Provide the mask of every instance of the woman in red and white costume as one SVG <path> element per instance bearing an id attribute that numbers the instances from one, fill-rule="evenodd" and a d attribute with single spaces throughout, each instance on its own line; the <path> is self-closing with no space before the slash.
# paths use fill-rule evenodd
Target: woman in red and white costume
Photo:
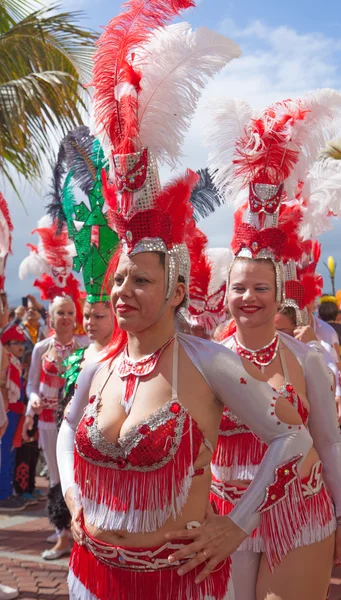
<path id="1" fill-rule="evenodd" d="M 262 112 L 252 113 L 246 103 L 227 102 L 214 116 L 211 161 L 212 171 L 218 168 L 216 158 L 226 143 L 221 137 L 221 147 L 217 141 L 221 130 L 232 129 L 235 116 L 239 109 L 238 137 L 225 154 L 226 166 L 220 164 L 215 176 L 220 192 L 226 193 L 226 171 L 232 179 L 234 190 L 247 188 L 248 200 L 236 212 L 232 250 L 236 254 L 228 276 L 228 302 L 236 327 L 235 333 L 225 341 L 225 346 L 254 363 L 264 374 L 268 382 L 294 406 L 313 437 L 314 446 L 297 467 L 306 504 L 297 515 L 283 510 L 284 505 L 278 505 L 276 490 L 269 494 L 261 509 L 260 525 L 234 554 L 232 576 L 237 600 L 325 600 L 333 562 L 335 530 L 341 521 L 341 444 L 334 401 L 334 390 L 319 347 L 312 349 L 284 334 L 277 334 L 275 327 L 275 316 L 282 303 L 295 308 L 299 325 L 305 324 L 304 287 L 296 275 L 296 262 L 308 248 L 297 233 L 302 217 L 299 207 L 286 206 L 291 190 L 302 179 L 310 149 L 314 161 L 314 136 L 327 134 L 331 119 L 341 107 L 341 96 L 329 90 L 308 95 L 300 100 L 276 103 Z M 260 464 L 268 448 L 239 417 L 225 409 L 216 450 L 212 462 L 213 478 L 211 499 L 223 516 L 238 507 L 262 469 Z M 340 529 L 337 529 L 336 558 L 340 559 Z M 293 526 L 289 532 L 288 521 Z M 336 521 L 333 501 L 336 507 Z"/>
<path id="2" fill-rule="evenodd" d="M 190 195 L 197 176 L 190 172 L 161 189 L 153 150 L 160 156 L 170 157 L 169 135 L 182 134 L 196 103 L 196 98 L 184 120 L 182 112 L 193 90 L 191 82 L 203 83 L 203 73 L 211 74 L 239 52 L 233 43 L 206 30 L 195 33 L 183 24 L 149 34 L 153 15 L 139 4 L 131 2 L 125 14 L 112 21 L 99 43 L 95 64 L 95 114 L 97 122 L 106 132 L 114 152 L 113 160 L 115 185 L 107 184 L 106 195 L 122 245 L 109 270 L 112 303 L 116 320 L 114 336 L 107 359 L 100 368 L 96 364 L 85 367 L 79 376 L 77 389 L 61 428 L 58 440 L 58 460 L 65 497 L 72 514 L 72 529 L 76 542 L 71 559 L 69 576 L 70 596 L 73 600 L 141 600 L 149 599 L 224 600 L 228 598 L 229 564 L 227 558 L 258 522 L 258 508 L 265 498 L 267 486 L 274 481 L 276 468 L 285 462 L 290 473 L 290 497 L 294 506 L 303 502 L 295 470 L 298 455 L 305 455 L 311 446 L 311 440 L 296 412 L 282 397 L 278 399 L 274 415 L 270 414 L 273 392 L 256 368 L 215 343 L 176 333 L 176 313 L 186 301 L 190 266 L 187 245 L 194 233 Z M 210 514 L 204 526 L 190 529 L 205 521 L 210 487 L 210 463 L 223 408 L 228 403 L 270 446 L 253 488 L 231 517 L 223 518 Z M 163 22 L 190 2 L 163 2 Z M 123 63 L 107 63 L 117 36 L 127 53 L 118 57 Z M 167 106 L 170 91 L 177 94 L 176 111 Z M 132 22 L 138 26 L 134 36 L 121 40 Z M 145 45 L 145 59 L 135 63 L 144 51 L 136 42 L 137 32 Z M 160 12 L 154 14 L 154 25 L 161 25 L 161 5 L 156 3 Z M 144 127 L 143 115 L 147 115 L 154 127 Z M 122 76 L 120 88 L 115 88 L 115 73 Z M 153 118 L 149 101 L 144 95 L 155 101 Z M 175 72 L 179 79 L 164 87 Z M 133 39 L 135 53 L 131 55 L 128 41 Z M 108 90 L 108 73 L 113 75 Z M 104 67 L 107 78 L 104 95 Z"/>
<path id="3" fill-rule="evenodd" d="M 59 394 L 65 383 L 65 379 L 61 377 L 63 371 L 62 362 L 72 353 L 80 347 L 79 342 L 73 336 L 76 320 L 76 307 L 71 297 L 57 296 L 49 306 L 50 324 L 54 331 L 53 335 L 37 343 L 33 351 L 27 386 L 27 395 L 29 399 L 24 426 L 24 433 L 33 426 L 33 416 L 36 412 L 39 416 L 38 426 L 39 430 L 39 444 L 44 454 L 49 474 L 50 489 L 56 486 L 60 480 L 56 455 L 57 432 L 56 415 Z M 46 550 L 45 553 L 58 552 L 67 552 L 69 547 L 67 530 L 57 531 L 58 538 L 56 544 L 52 550 Z"/>

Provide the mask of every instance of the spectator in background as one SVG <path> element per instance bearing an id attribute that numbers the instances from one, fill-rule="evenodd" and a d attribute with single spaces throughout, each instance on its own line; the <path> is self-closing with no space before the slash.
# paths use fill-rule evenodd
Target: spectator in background
<path id="1" fill-rule="evenodd" d="M 47 312 L 41 304 L 31 295 L 27 295 L 27 308 L 23 306 L 20 306 L 15 309 L 15 318 L 11 325 L 18 324 L 22 327 L 26 339 L 25 350 L 32 352 L 36 343 L 46 338 L 48 334 L 46 323 Z M 40 321 L 43 320 L 44 324 Z"/>
<path id="2" fill-rule="evenodd" d="M 11 511 L 23 510 L 27 506 L 27 502 L 22 498 L 13 495 L 13 483 L 15 466 L 16 446 L 21 444 L 21 433 L 23 422 L 23 418 L 21 419 L 25 411 L 25 406 L 21 399 L 21 381 L 22 369 L 21 360 L 24 353 L 25 345 L 25 337 L 22 330 L 19 326 L 13 326 L 6 329 L 1 336 L 1 341 L 8 354 L 8 367 L 6 375 L 8 402 L 7 412 L 8 424 L 6 431 L 2 439 L 2 460 L 0 472 L 0 510 Z M 20 427 L 20 431 L 17 437 L 17 428 Z"/>
<path id="3" fill-rule="evenodd" d="M 338 320 L 339 316 L 339 310 L 336 298 L 329 296 L 323 295 L 318 309 L 319 318 L 323 321 L 329 324 L 335 331 L 337 335 L 338 339 L 339 347 L 341 344 L 341 324 Z M 340 348 L 338 354 L 340 357 Z M 335 337 L 335 344 L 336 342 L 336 335 Z"/>

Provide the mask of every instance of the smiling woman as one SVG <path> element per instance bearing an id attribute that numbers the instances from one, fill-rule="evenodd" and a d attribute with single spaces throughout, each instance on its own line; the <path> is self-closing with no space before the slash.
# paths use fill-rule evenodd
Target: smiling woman
<path id="1" fill-rule="evenodd" d="M 311 245 L 303 240 L 299 227 L 302 220 L 300 194 L 292 196 L 298 189 L 302 190 L 308 155 L 316 156 L 319 150 L 314 144 L 314 136 L 326 136 L 333 114 L 337 114 L 341 106 L 341 96 L 330 90 L 322 90 L 298 100 L 278 102 L 262 111 L 253 112 L 246 103 L 234 101 L 221 102 L 213 118 L 213 129 L 216 135 L 212 143 L 211 168 L 220 192 L 228 197 L 230 192 L 237 207 L 232 247 L 235 257 L 230 269 L 228 285 L 228 304 L 236 325 L 236 333 L 224 340 L 224 345 L 252 363 L 262 372 L 274 391 L 280 393 L 295 409 L 312 436 L 314 445 L 297 465 L 298 482 L 305 502 L 294 511 L 292 505 L 278 504 L 278 488 L 269 485 L 266 502 L 260 506 L 260 525 L 232 556 L 232 576 L 237 600 L 325 600 L 330 579 L 336 534 L 335 560 L 339 562 L 341 552 L 339 527 L 341 512 L 341 441 L 337 421 L 333 386 L 324 362 L 321 349 L 315 341 L 312 348 L 275 329 L 275 318 L 280 308 L 293 311 L 297 326 L 307 325 L 307 302 L 306 287 L 316 288 L 315 276 L 312 272 L 304 282 L 298 277 Z M 211 490 L 211 500 L 222 515 L 232 514 L 252 489 L 267 453 L 267 444 L 229 408 L 225 408 L 220 428 L 217 447 L 212 460 L 213 480 Z M 243 134 L 231 142 L 221 136 L 221 129 L 241 131 L 241 121 Z M 278 468 L 276 478 L 277 485 L 287 485 L 288 469 Z M 246 187 L 249 201 L 241 207 L 238 194 Z M 231 162 L 219 163 L 223 151 Z M 277 404 L 274 396 L 270 414 L 274 415 Z M 225 110 L 225 124 L 222 128 L 222 114 Z"/>

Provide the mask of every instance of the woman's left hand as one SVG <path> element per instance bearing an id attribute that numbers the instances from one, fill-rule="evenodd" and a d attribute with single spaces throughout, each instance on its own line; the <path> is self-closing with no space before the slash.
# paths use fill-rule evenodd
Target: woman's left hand
<path id="1" fill-rule="evenodd" d="M 335 545 L 334 560 L 334 564 L 336 565 L 340 565 L 341 563 L 341 525 L 338 525 L 335 535 Z"/>
<path id="2" fill-rule="evenodd" d="M 221 517 L 214 514 L 207 515 L 203 525 L 195 529 L 180 531 L 166 534 L 166 539 L 170 541 L 182 540 L 186 539 L 192 542 L 172 554 L 168 559 L 171 564 L 195 554 L 186 564 L 181 565 L 178 571 L 178 575 L 183 575 L 202 564 L 206 563 L 203 569 L 196 579 L 196 583 L 200 583 L 212 573 L 219 563 L 223 561 L 235 551 L 248 535 L 242 530 L 228 517 Z"/>

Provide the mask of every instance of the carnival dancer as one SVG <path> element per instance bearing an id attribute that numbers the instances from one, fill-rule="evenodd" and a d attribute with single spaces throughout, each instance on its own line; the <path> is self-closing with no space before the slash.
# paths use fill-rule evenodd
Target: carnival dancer
<path id="1" fill-rule="evenodd" d="M 98 142 L 90 133 L 88 127 L 82 126 L 68 133 L 62 142 L 54 169 L 52 201 L 48 209 L 50 216 L 58 219 L 59 227 L 67 226 L 70 239 L 74 242 L 76 251 L 74 259 L 74 268 L 82 273 L 85 289 L 87 294 L 84 306 L 83 321 L 83 328 L 90 342 L 88 347 L 77 348 L 62 364 L 65 371 L 62 376 L 65 380 L 65 385 L 59 400 L 57 424 L 59 429 L 66 408 L 73 396 L 78 377 L 86 361 L 94 361 L 111 340 L 114 324 L 110 297 L 104 293 L 103 284 L 108 264 L 118 244 L 118 236 L 108 224 L 107 217 L 104 211 L 104 203 L 101 180 L 102 170 L 107 168 L 107 162 Z M 60 483 L 49 492 L 48 512 L 51 524 L 58 530 L 69 530 L 71 518 L 62 493 Z M 75 200 L 76 189 L 79 196 L 82 191 L 85 195 L 89 208 Z M 59 552 L 49 552 L 49 559 L 58 557 Z M 50 542 L 55 541 L 55 534 L 47 538 Z"/>
<path id="2" fill-rule="evenodd" d="M 308 520 L 302 530 L 292 528 L 288 536 L 288 517 L 277 503 L 277 494 L 269 493 L 261 508 L 260 525 L 233 555 L 232 577 L 237 600 L 262 600 L 273 598 L 284 600 L 325 600 L 333 562 L 335 531 L 341 521 L 341 442 L 335 410 L 334 391 L 320 349 L 309 347 L 275 330 L 275 315 L 283 303 L 294 308 L 298 325 L 307 324 L 305 286 L 297 278 L 296 263 L 307 250 L 307 245 L 299 235 L 299 228 L 302 217 L 300 206 L 290 201 L 299 182 L 304 181 L 308 162 L 315 160 L 317 150 L 315 140 L 327 135 L 333 117 L 341 107 L 341 96 L 330 90 L 322 90 L 298 100 L 278 102 L 261 112 L 253 113 L 246 103 L 227 101 L 218 107 L 213 117 L 210 162 L 219 191 L 227 195 L 227 173 L 232 183 L 232 194 L 238 206 L 238 192 L 247 189 L 249 199 L 237 209 L 232 247 L 235 257 L 229 272 L 228 291 L 229 308 L 236 324 L 236 332 L 224 344 L 241 357 L 248 359 L 263 372 L 268 382 L 294 406 L 313 437 L 314 446 L 299 466 L 299 476 Z M 241 503 L 261 469 L 260 465 L 267 448 L 239 416 L 225 409 L 213 462 L 212 500 L 222 515 L 226 515 Z M 222 137 L 227 130 L 231 131 L 234 126 L 237 137 L 232 145 Z M 340 533 L 337 529 L 336 560 L 341 558 Z M 217 164 L 225 148 L 224 163 Z"/>
<path id="3" fill-rule="evenodd" d="M 50 314 L 56 331 L 56 337 L 49 337 L 36 344 L 32 358 L 27 387 L 28 403 L 23 433 L 24 439 L 28 439 L 26 432 L 32 428 L 34 409 L 37 413 L 40 409 L 40 395 L 44 396 L 44 409 L 39 416 L 39 442 L 45 456 L 50 473 L 50 489 L 59 483 L 55 449 L 57 433 L 54 417 L 57 406 L 59 393 L 64 384 L 64 380 L 60 376 L 62 362 L 72 351 L 80 347 L 80 343 L 74 339 L 74 329 L 82 313 L 82 305 L 78 282 L 71 272 L 73 259 L 71 243 L 65 226 L 59 230 L 57 221 L 45 216 L 39 222 L 36 231 L 41 239 L 38 246 L 29 245 L 31 253 L 20 265 L 19 274 L 22 279 L 29 273 L 35 274 L 37 278 L 34 284 L 40 290 L 42 299 L 51 301 Z M 58 532 L 57 546 L 43 554 L 45 558 L 66 553 L 69 547 L 67 531 Z M 64 344 L 68 345 L 64 350 Z"/>
<path id="4" fill-rule="evenodd" d="M 78 379 L 78 386 L 58 436 L 58 460 L 65 497 L 72 514 L 72 529 L 76 542 L 70 564 L 69 582 L 71 599 L 129 600 L 160 599 L 227 599 L 229 576 L 229 555 L 258 523 L 258 509 L 275 480 L 277 469 L 285 463 L 285 481 L 289 484 L 290 507 L 295 517 L 301 513 L 302 500 L 295 465 L 311 446 L 311 440 L 294 408 L 269 388 L 256 368 L 213 342 L 176 333 L 176 313 L 187 300 L 190 263 L 186 243 L 194 233 L 190 195 L 197 176 L 190 172 L 161 189 L 154 153 L 169 159 L 178 155 L 179 142 L 198 99 L 198 93 L 188 108 L 194 82 L 198 83 L 239 52 L 233 43 L 204 29 L 194 33 L 184 24 L 149 32 L 190 3 L 186 2 L 158 3 L 148 8 L 132 1 L 124 14 L 112 21 L 100 40 L 94 70 L 96 123 L 109 138 L 105 147 L 111 147 L 115 184 L 106 184 L 105 194 L 122 244 L 109 267 L 108 278 L 116 321 L 113 341 L 103 366 L 85 366 Z M 203 527 L 187 530 L 205 521 L 210 483 L 209 465 L 224 403 L 228 403 L 270 446 L 256 481 L 230 519 L 210 516 Z M 277 401 L 272 416 L 268 408 Z"/>

